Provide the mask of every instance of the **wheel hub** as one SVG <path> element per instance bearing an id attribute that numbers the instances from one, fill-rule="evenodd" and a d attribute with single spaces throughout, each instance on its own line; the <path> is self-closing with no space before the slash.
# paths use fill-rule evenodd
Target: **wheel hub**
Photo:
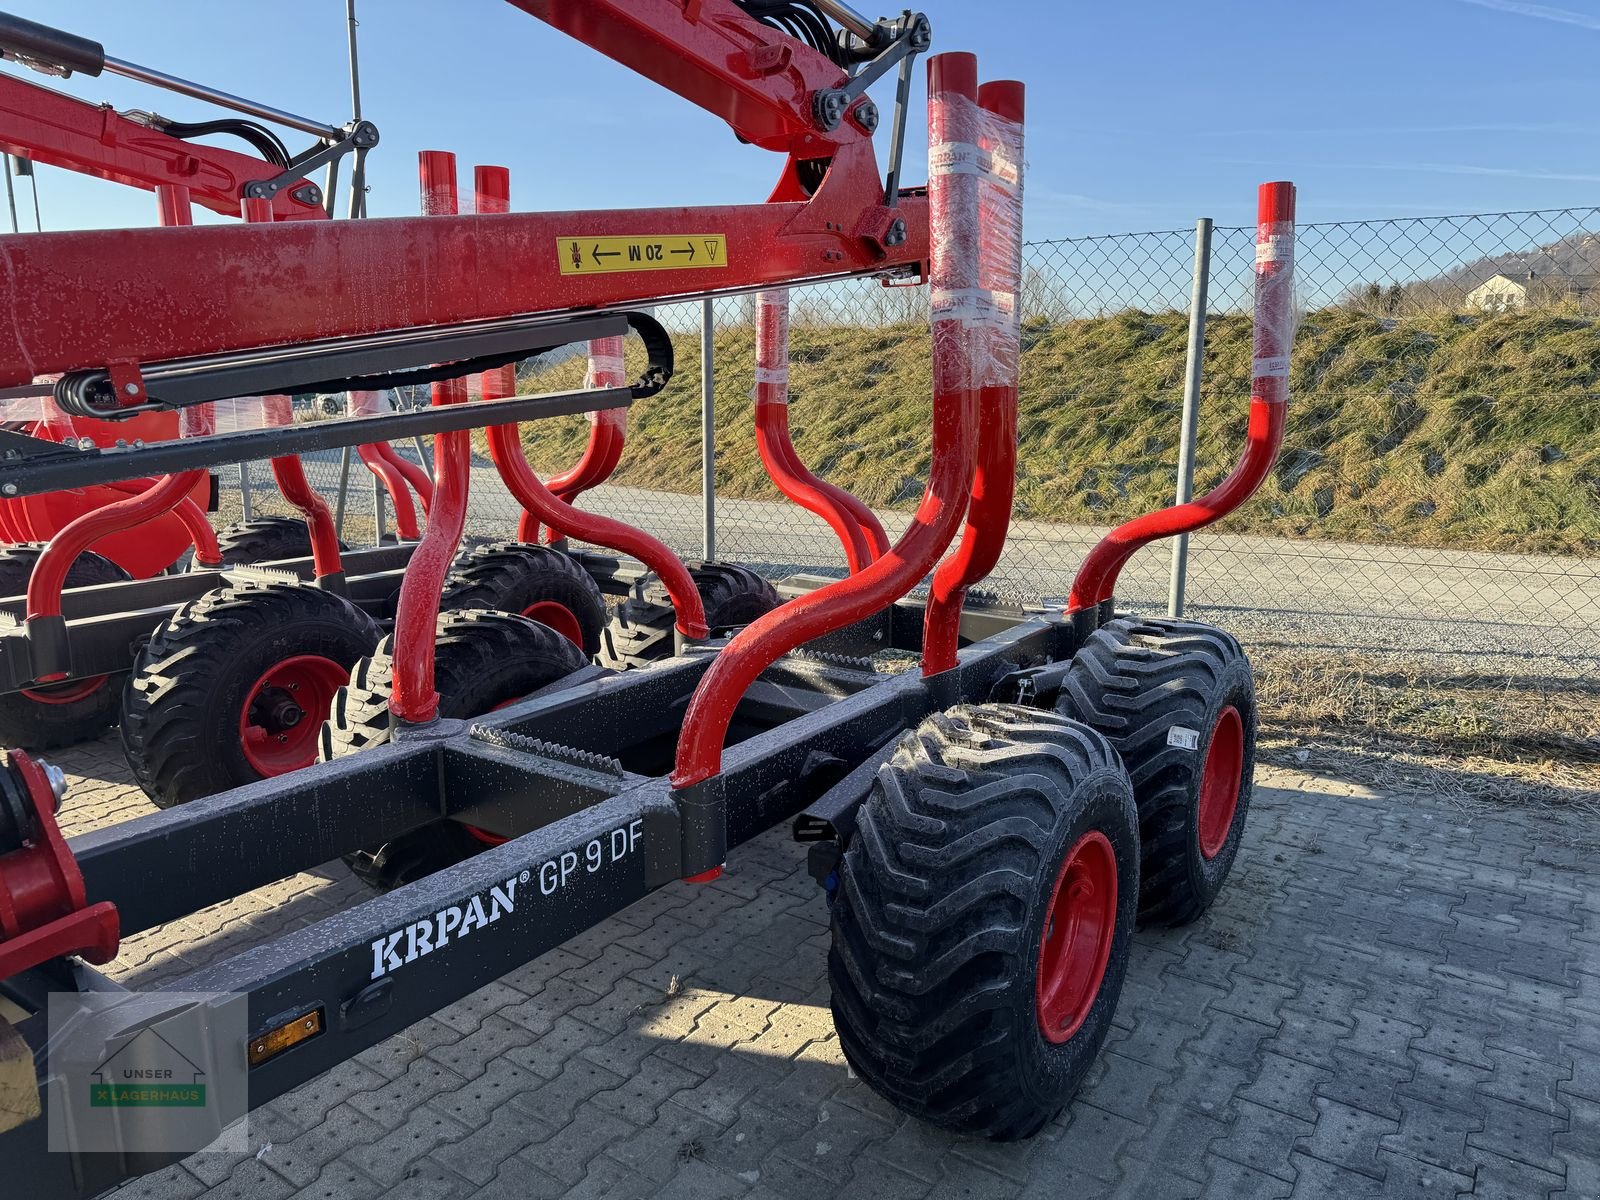
<path id="1" fill-rule="evenodd" d="M 318 731 L 330 710 L 335 692 L 348 681 L 348 668 L 321 655 L 298 655 L 282 660 L 263 673 L 247 693 L 240 717 L 241 748 L 249 765 L 263 777 L 271 778 L 311 764 L 316 759 Z"/>
<path id="2" fill-rule="evenodd" d="M 1201 777 L 1197 815 L 1198 837 L 1202 856 L 1209 860 L 1219 854 L 1227 841 L 1233 825 L 1241 787 L 1244 752 L 1243 722 L 1236 708 L 1229 704 L 1220 712 L 1213 729 Z"/>
<path id="3" fill-rule="evenodd" d="M 264 688 L 252 706 L 251 713 L 252 723 L 260 726 L 269 733 L 274 735 L 283 733 L 299 725 L 305 714 L 295 701 L 289 690 L 270 686 Z"/>
<path id="4" fill-rule="evenodd" d="M 1040 1031 L 1048 1042 L 1059 1044 L 1071 1039 L 1087 1018 L 1101 989 L 1116 927 L 1118 881 L 1115 854 L 1109 840 L 1098 830 L 1089 830 L 1068 852 L 1054 885 L 1042 935 L 1036 986 L 1036 999 Z"/>
<path id="5" fill-rule="evenodd" d="M 554 601 L 540 601 L 526 607 L 523 611 L 522 615 L 547 626 L 574 644 L 581 647 L 583 643 L 583 635 L 581 626 L 575 614 L 564 605 Z"/>

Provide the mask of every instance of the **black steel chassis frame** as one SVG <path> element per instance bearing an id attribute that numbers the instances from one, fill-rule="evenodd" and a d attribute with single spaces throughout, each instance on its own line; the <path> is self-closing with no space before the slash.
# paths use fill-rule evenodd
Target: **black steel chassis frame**
<path id="1" fill-rule="evenodd" d="M 725 641 L 703 643 L 655 667 L 620 674 L 589 668 L 506 709 L 470 722 L 443 720 L 399 733 L 397 743 L 71 839 L 91 903 L 112 900 L 127 937 L 444 818 L 470 824 L 511 839 L 462 863 L 169 982 L 165 991 L 245 994 L 252 1039 L 296 1017 L 316 1015 L 320 1033 L 249 1068 L 250 1108 L 275 1098 L 666 885 L 705 870 L 707 860 L 798 814 L 797 837 L 823 839 L 863 798 L 885 749 L 926 716 L 961 702 L 1029 696 L 1028 680 L 1069 658 L 1102 614 L 990 607 L 966 612 L 959 666 L 935 676 L 881 671 L 868 656 L 885 649 L 920 650 L 923 604 L 906 600 L 780 659 L 741 700 L 714 794 L 673 792 L 664 771 L 687 699 Z M 46 1121 L 36 1119 L 0 1136 L 0 1161 L 22 1196 L 90 1195 L 171 1160 L 143 1155 L 46 1153 Z M 78 960 L 65 959 L 0 982 L 0 994 L 31 1014 L 16 1026 L 35 1051 L 43 1086 L 48 992 L 121 991 L 120 986 Z M 471 936 L 431 945 L 434 920 L 477 899 L 492 915 Z M 229 847 L 228 870 L 195 871 L 220 845 Z M 779 589 L 797 595 L 826 581 L 794 576 Z M 159 993 L 152 993 L 141 1023 L 161 1016 Z M 246 1046 L 213 1045 L 218 1054 L 245 1055 Z M 127 1014 L 139 1014 L 138 993 L 129 993 Z"/>

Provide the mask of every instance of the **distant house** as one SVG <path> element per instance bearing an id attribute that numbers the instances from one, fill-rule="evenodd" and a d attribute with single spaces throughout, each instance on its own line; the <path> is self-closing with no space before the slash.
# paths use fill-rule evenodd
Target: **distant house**
<path id="1" fill-rule="evenodd" d="M 1467 302 L 1469 307 L 1486 312 L 1502 312 L 1520 310 L 1526 306 L 1530 276 L 1518 279 L 1506 274 L 1498 273 L 1468 293 Z"/>
<path id="2" fill-rule="evenodd" d="M 1482 312 L 1499 313 L 1524 310 L 1530 302 L 1551 302 L 1565 298 L 1581 298 L 1591 295 L 1600 295 L 1600 275 L 1586 274 L 1559 274 L 1540 276 L 1530 273 L 1497 273 L 1470 291 L 1466 298 L 1467 306 Z"/>

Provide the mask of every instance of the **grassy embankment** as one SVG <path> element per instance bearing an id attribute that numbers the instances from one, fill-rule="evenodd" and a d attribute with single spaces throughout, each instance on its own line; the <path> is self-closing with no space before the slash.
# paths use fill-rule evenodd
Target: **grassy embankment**
<path id="1" fill-rule="evenodd" d="M 1222 526 L 1230 531 L 1476 549 L 1591 554 L 1600 551 L 1600 328 L 1587 319 L 1543 312 L 1472 317 L 1441 313 L 1394 322 L 1342 308 L 1307 314 L 1296 342 L 1287 440 L 1279 466 L 1256 499 Z M 1186 317 L 1171 311 L 1029 326 L 1024 330 L 1017 516 L 1024 519 L 1103 526 L 1169 502 L 1175 473 Z M 791 419 L 799 452 L 819 473 L 881 507 L 914 506 L 926 471 L 930 369 L 925 327 L 795 329 Z M 700 488 L 698 339 L 677 339 L 681 371 L 667 391 L 635 406 L 629 445 L 616 482 L 688 493 Z M 1209 488 L 1230 469 L 1241 441 L 1250 361 L 1250 321 L 1226 315 L 1210 322 L 1205 396 L 1197 446 L 1197 489 Z M 776 499 L 756 454 L 750 417 L 754 334 L 738 327 L 723 330 L 716 342 L 720 495 Z M 587 428 L 581 417 L 524 425 L 524 439 L 541 470 L 565 468 L 580 454 Z M 539 386 L 574 386 L 583 369 L 578 359 L 544 372 Z"/>

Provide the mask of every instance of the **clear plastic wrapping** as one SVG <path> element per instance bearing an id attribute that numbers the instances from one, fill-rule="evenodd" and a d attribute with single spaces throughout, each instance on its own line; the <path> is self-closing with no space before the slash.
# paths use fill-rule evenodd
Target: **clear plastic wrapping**
<path id="1" fill-rule="evenodd" d="M 180 410 L 178 418 L 179 438 L 198 438 L 212 436 L 217 432 L 217 420 L 216 405 L 211 403 L 188 406 Z"/>
<path id="2" fill-rule="evenodd" d="M 978 388 L 1012 386 L 1016 383 L 1019 355 L 1023 174 L 1023 126 L 987 110 L 965 97 L 946 95 L 930 113 L 929 175 L 937 191 L 947 193 L 947 200 L 939 205 L 941 219 L 929 223 L 935 261 L 950 264 L 950 271 L 935 271 L 929 296 L 936 340 L 958 331 L 969 346 L 968 379 L 950 382 Z M 976 262 L 976 275 L 963 263 Z M 971 192 L 961 184 L 976 188 L 976 205 Z"/>
<path id="3" fill-rule="evenodd" d="M 790 305 L 790 291 L 786 288 L 762 290 L 756 297 L 755 389 L 753 394 L 757 404 L 788 404 Z"/>
<path id="4" fill-rule="evenodd" d="M 284 395 L 250 396 L 216 401 L 206 407 L 211 408 L 215 434 L 220 434 L 285 426 L 293 423 L 293 409 L 291 397 Z"/>
<path id="5" fill-rule="evenodd" d="M 625 338 L 620 336 L 590 339 L 588 346 L 588 365 L 584 382 L 585 388 L 609 388 L 626 386 L 628 381 L 624 361 Z M 592 411 L 588 415 L 591 424 L 626 428 L 628 410 L 623 407 Z"/>
<path id="6" fill-rule="evenodd" d="M 60 376 L 38 377 L 33 382 L 42 386 L 39 394 L 8 399 L 0 402 L 0 422 L 17 424 L 44 421 L 58 415 L 65 419 L 45 385 L 52 384 Z"/>
<path id="7" fill-rule="evenodd" d="M 379 415 L 391 412 L 394 407 L 389 393 L 375 390 L 352 390 L 346 394 L 346 414 L 355 417 Z"/>
<path id="8" fill-rule="evenodd" d="M 1258 227 L 1255 257 L 1255 302 L 1253 344 L 1253 394 L 1261 400 L 1280 403 L 1287 401 L 1291 350 L 1301 314 L 1295 300 L 1294 283 L 1295 234 L 1293 221 L 1262 222 Z"/>

